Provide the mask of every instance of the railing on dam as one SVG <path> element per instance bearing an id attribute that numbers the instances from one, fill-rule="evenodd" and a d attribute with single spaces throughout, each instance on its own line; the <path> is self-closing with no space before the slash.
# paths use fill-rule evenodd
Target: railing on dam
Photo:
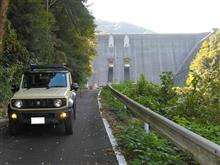
<path id="1" fill-rule="evenodd" d="M 153 129 L 169 139 L 182 149 L 185 151 L 191 153 L 195 160 L 197 160 L 200 164 L 205 165 L 220 165 L 220 146 L 204 138 L 199 135 L 194 133 L 170 120 L 156 113 L 131 99 L 117 91 L 110 85 L 108 85 L 109 88 L 114 96 L 121 101 L 138 117 L 149 124 Z"/>

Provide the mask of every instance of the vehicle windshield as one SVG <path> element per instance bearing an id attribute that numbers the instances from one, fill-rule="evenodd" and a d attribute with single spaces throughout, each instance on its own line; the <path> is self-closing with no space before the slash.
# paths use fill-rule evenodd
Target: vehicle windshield
<path id="1" fill-rule="evenodd" d="M 54 72 L 52 73 L 26 73 L 24 76 L 22 87 L 25 88 L 44 88 L 61 87 L 67 87 L 66 74 L 66 73 L 59 72 L 59 73 Z"/>

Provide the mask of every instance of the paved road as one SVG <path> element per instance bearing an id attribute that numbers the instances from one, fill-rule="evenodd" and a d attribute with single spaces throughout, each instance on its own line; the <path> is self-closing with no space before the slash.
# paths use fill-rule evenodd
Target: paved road
<path id="1" fill-rule="evenodd" d="M 96 98 L 97 94 L 97 91 L 83 91 L 81 99 L 78 95 L 77 106 L 77 120 L 73 123 L 74 131 L 73 135 L 68 136 L 64 134 L 64 127 L 62 126 L 55 128 L 47 126 L 24 127 L 19 135 L 13 136 L 9 135 L 6 128 L 0 129 L 0 165 L 9 164 L 20 164 L 24 165 L 26 164 L 30 165 L 34 164 L 45 165 L 63 164 L 72 165 L 114 165 L 118 163 L 114 154 L 102 121 L 99 112 Z"/>

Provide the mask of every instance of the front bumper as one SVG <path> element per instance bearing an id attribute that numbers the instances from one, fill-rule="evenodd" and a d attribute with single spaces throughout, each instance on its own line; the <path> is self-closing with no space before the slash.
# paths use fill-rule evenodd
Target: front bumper
<path id="1" fill-rule="evenodd" d="M 31 118 L 34 117 L 41 117 L 45 118 L 45 124 L 56 124 L 60 123 L 65 120 L 60 117 L 60 115 L 62 112 L 66 112 L 68 117 L 69 115 L 70 117 L 72 109 L 70 108 L 64 108 L 66 109 L 56 110 L 34 110 L 30 111 L 24 110 L 15 110 L 9 109 L 8 112 L 8 116 L 9 120 L 16 122 L 16 123 L 31 124 Z M 14 112 L 17 116 L 17 120 L 11 119 L 11 116 Z"/>

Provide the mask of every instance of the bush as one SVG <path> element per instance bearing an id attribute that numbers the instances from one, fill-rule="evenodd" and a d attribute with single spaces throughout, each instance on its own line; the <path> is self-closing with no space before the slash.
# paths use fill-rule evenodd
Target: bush
<path id="1" fill-rule="evenodd" d="M 183 160 L 178 152 L 179 152 L 177 148 L 172 145 L 166 140 L 157 135 L 155 132 L 151 132 L 150 134 L 146 134 L 144 128 L 143 129 L 143 124 L 144 123 L 139 120 L 130 120 L 127 125 L 118 126 L 119 131 L 118 132 L 117 136 L 119 140 L 119 146 L 125 150 L 126 157 L 129 157 L 131 161 L 131 164 L 137 165 L 150 164 L 159 164 L 163 165 L 170 164 L 183 164 Z"/>
<path id="2" fill-rule="evenodd" d="M 155 165 L 162 164 L 160 165 L 173 164 L 196 164 L 190 157 L 186 155 L 173 145 L 167 140 L 163 138 L 153 131 L 149 134 L 145 134 L 144 124 L 141 120 L 135 119 L 133 115 L 126 109 L 124 107 L 118 100 L 111 96 L 111 92 L 108 88 L 104 87 L 101 94 L 102 100 L 103 109 L 102 110 L 107 117 L 109 122 L 112 126 L 113 132 L 117 139 L 120 148 L 124 154 L 128 163 L 132 165 L 141 165 L 150 164 Z M 137 92 L 135 87 L 136 85 L 130 82 L 126 82 L 125 84 L 114 85 L 114 88 L 120 89 L 125 93 L 131 94 L 133 92 Z"/>
<path id="3" fill-rule="evenodd" d="M 174 87 L 173 76 L 171 72 L 161 74 L 161 86 L 154 85 L 146 80 L 141 76 L 140 80 L 135 84 L 123 84 L 115 85 L 114 87 L 132 99 L 149 108 L 172 120 L 185 127 L 189 128 L 193 131 L 219 144 L 218 136 L 220 133 L 219 127 L 220 123 L 219 117 L 220 113 L 219 108 L 220 110 L 219 98 L 220 94 L 218 90 L 213 92 L 207 85 L 201 85 L 202 79 L 200 75 L 196 73 L 192 74 L 191 81 L 191 85 L 186 87 Z M 209 94 L 209 91 L 212 91 L 213 96 Z M 182 121 L 187 121 L 187 124 Z M 217 132 L 213 133 L 213 131 L 214 130 Z M 208 135 L 212 134 L 212 136 Z"/>

